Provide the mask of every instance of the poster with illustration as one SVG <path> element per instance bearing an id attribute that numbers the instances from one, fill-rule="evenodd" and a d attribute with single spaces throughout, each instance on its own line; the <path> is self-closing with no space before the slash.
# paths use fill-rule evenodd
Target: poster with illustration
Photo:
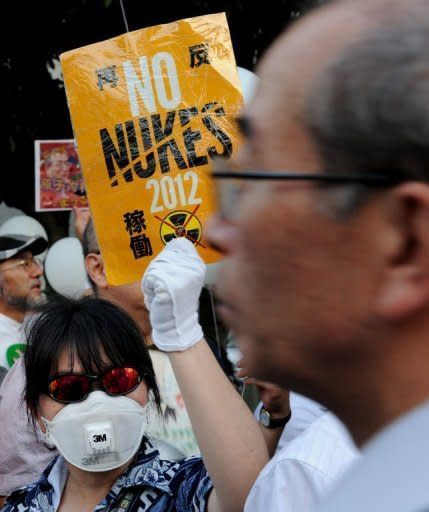
<path id="1" fill-rule="evenodd" d="M 85 187 L 77 152 L 75 141 L 71 139 L 63 140 L 35 140 L 35 211 L 55 211 L 70 210 L 74 207 L 87 207 L 88 204 Z"/>

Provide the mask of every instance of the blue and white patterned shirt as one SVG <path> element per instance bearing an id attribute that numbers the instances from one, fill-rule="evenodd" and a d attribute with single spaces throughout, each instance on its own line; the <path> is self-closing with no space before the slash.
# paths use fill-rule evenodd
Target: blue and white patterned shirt
<path id="1" fill-rule="evenodd" d="M 116 480 L 106 497 L 94 508 L 94 512 L 146 512 L 174 512 L 205 511 L 209 495 L 213 485 L 200 457 L 191 457 L 178 461 L 172 461 L 160 460 L 158 452 L 147 439 L 144 439 L 133 464 Z M 67 472 L 64 459 L 58 455 L 47 467 L 37 482 L 12 492 L 1 511 L 6 512 L 55 512 L 60 503 Z"/>

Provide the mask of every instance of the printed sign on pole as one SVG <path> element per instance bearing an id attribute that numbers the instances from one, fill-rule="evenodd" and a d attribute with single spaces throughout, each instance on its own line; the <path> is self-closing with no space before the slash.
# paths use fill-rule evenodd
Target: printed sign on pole
<path id="1" fill-rule="evenodd" d="M 237 148 L 239 140 L 235 119 L 242 105 L 242 95 L 226 17 L 222 13 L 187 19 L 131 32 L 109 40 L 64 53 L 61 57 L 66 92 L 93 219 L 110 283 L 117 285 L 138 280 L 150 261 L 172 237 L 185 236 L 193 242 L 206 263 L 215 262 L 219 257 L 216 252 L 208 248 L 204 240 L 204 223 L 215 208 L 211 180 L 207 172 L 212 159 L 219 156 L 229 158 Z"/>

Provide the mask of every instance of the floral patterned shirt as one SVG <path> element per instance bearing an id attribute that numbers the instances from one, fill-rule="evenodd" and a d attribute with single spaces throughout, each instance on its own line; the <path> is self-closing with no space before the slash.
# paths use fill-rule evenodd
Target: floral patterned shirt
<path id="1" fill-rule="evenodd" d="M 176 461 L 160 460 L 158 452 L 145 437 L 132 465 L 128 468 L 115 482 L 106 497 L 94 508 L 94 512 L 142 512 L 146 511 L 155 512 L 174 512 L 205 511 L 209 495 L 213 485 L 200 457 L 191 457 Z M 65 478 L 52 478 L 53 473 L 66 475 L 65 461 L 61 456 L 57 456 L 47 467 L 38 481 L 15 491 L 9 496 L 1 512 L 55 512 L 61 499 Z"/>

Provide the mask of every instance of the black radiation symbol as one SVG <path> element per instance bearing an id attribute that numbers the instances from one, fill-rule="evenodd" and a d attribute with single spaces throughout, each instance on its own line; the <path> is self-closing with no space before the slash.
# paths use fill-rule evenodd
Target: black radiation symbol
<path id="1" fill-rule="evenodd" d="M 163 218 L 155 217 L 161 221 L 160 232 L 160 237 L 164 244 L 166 244 L 174 238 L 185 237 L 195 244 L 204 247 L 204 246 L 200 241 L 202 237 L 202 225 L 195 213 L 198 208 L 191 212 L 184 210 L 177 210 L 170 213 Z"/>

